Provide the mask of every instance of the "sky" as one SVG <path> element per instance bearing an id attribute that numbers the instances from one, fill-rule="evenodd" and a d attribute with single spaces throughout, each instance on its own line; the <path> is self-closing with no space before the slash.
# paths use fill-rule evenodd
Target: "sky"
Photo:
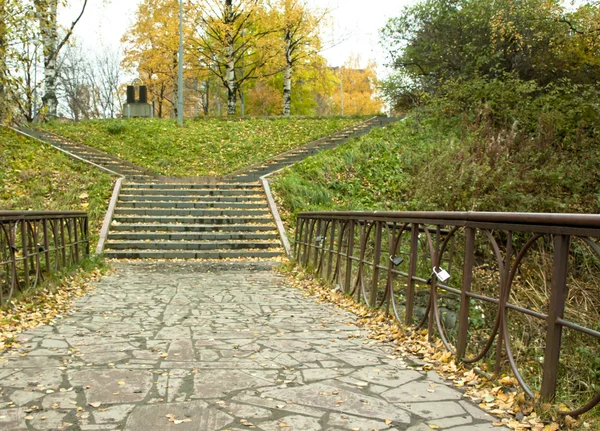
<path id="1" fill-rule="evenodd" d="M 312 7 L 330 10 L 333 21 L 332 34 L 324 35 L 326 40 L 334 39 L 337 44 L 323 51 L 322 54 L 332 67 L 340 66 L 353 55 L 361 56 L 362 66 L 369 60 L 375 60 L 379 76 L 385 76 L 387 71 L 384 65 L 386 60 L 385 51 L 379 44 L 378 32 L 385 24 L 389 18 L 399 15 L 405 5 L 412 4 L 417 0 L 307 0 Z M 88 51 L 119 48 L 122 36 L 133 21 L 137 5 L 142 0 L 89 0 L 87 10 L 74 31 L 78 44 Z M 60 12 L 59 20 L 65 25 L 72 21 L 81 9 L 82 0 L 71 0 L 68 7 Z"/>

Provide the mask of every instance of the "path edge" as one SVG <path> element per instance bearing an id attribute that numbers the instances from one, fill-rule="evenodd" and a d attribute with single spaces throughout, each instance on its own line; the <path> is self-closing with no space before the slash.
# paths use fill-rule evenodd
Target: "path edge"
<path id="1" fill-rule="evenodd" d="M 266 195 L 269 207 L 272 215 L 276 224 L 283 247 L 286 254 L 289 259 L 293 259 L 291 245 L 288 238 L 286 231 L 279 213 L 278 208 L 271 191 L 268 179 L 268 177 L 273 174 L 282 170 L 282 169 L 276 171 L 260 177 L 261 182 Z"/>
<path id="2" fill-rule="evenodd" d="M 99 255 L 103 253 L 109 230 L 116 206 L 121 189 L 122 183 L 125 178 L 121 177 L 117 179 L 115 184 L 109 206 L 105 215 L 104 221 L 100 233 L 99 239 L 96 250 L 96 254 Z"/>
<path id="3" fill-rule="evenodd" d="M 26 132 L 17 128 L 9 126 L 8 128 L 18 134 L 37 141 L 51 146 L 55 149 L 77 160 L 93 166 L 103 171 L 116 176 L 123 178 L 123 175 L 97 164 L 76 155 L 70 152 L 56 146 L 50 142 L 45 141 Z"/>

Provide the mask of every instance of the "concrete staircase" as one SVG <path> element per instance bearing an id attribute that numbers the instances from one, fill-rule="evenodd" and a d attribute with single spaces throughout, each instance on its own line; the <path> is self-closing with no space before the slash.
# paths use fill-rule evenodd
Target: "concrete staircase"
<path id="1" fill-rule="evenodd" d="M 49 143 L 60 150 L 62 150 L 78 158 L 91 163 L 111 172 L 127 177 L 127 179 L 140 182 L 146 181 L 151 182 L 157 179 L 156 175 L 150 171 L 104 152 L 82 144 L 71 141 L 51 133 L 45 131 L 21 128 L 20 131 L 25 134 L 32 136 L 42 141 Z"/>
<path id="2" fill-rule="evenodd" d="M 221 184 L 162 184 L 128 183 L 123 185 L 105 246 L 105 257 L 118 259 L 129 258 L 187 259 L 194 258 L 216 259 L 231 258 L 273 258 L 283 254 L 275 224 L 268 208 L 262 187 L 258 184 L 233 183 Z"/>
<path id="3" fill-rule="evenodd" d="M 351 139 L 367 134 L 371 130 L 376 127 L 383 127 L 399 120 L 401 118 L 391 117 L 376 117 L 356 126 L 337 133 L 328 137 L 314 141 L 279 155 L 263 163 L 256 164 L 235 172 L 224 177 L 224 181 L 234 181 L 247 182 L 258 181 L 260 177 L 274 172 L 302 160 L 319 152 L 337 147 Z"/>
<path id="4" fill-rule="evenodd" d="M 271 258 L 282 256 L 284 251 L 259 178 L 302 160 L 321 151 L 336 147 L 352 138 L 367 134 L 371 129 L 395 122 L 398 118 L 376 117 L 357 126 L 283 153 L 267 161 L 233 173 L 222 178 L 215 178 L 213 184 L 179 183 L 177 179 L 162 178 L 145 169 L 85 145 L 67 140 L 46 131 L 20 129 L 24 133 L 46 142 L 74 156 L 125 178 L 117 201 L 104 250 L 105 257 L 116 259 L 182 259 Z"/>

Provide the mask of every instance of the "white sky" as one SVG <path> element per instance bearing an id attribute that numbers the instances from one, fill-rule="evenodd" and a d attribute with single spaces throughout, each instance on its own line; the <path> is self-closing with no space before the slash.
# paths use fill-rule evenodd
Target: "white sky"
<path id="1" fill-rule="evenodd" d="M 417 0 L 308 0 L 309 4 L 317 8 L 325 8 L 332 11 L 335 37 L 344 41 L 322 53 L 332 67 L 342 65 L 351 55 L 359 55 L 363 63 L 370 59 L 375 60 L 378 66 L 378 75 L 385 75 L 385 52 L 379 44 L 378 32 L 385 24 L 388 18 L 399 15 L 404 5 L 413 4 Z M 79 44 L 89 51 L 120 47 L 120 38 L 132 22 L 137 5 L 142 0 L 88 0 L 88 6 L 84 15 L 74 31 Z M 60 21 L 66 26 L 81 9 L 82 0 L 71 0 L 69 8 L 61 12 Z"/>

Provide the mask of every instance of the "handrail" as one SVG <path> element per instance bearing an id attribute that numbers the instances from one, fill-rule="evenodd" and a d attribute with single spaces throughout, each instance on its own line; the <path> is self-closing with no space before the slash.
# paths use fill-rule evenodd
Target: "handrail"
<path id="1" fill-rule="evenodd" d="M 80 217 L 87 216 L 87 212 L 77 211 L 22 211 L 0 210 L 0 218 L 8 220 L 9 219 L 13 219 L 22 218 L 26 220 L 32 220 L 42 218 L 52 218 L 75 217 Z"/>
<path id="2" fill-rule="evenodd" d="M 32 287 L 36 287 L 44 278 L 44 274 L 59 270 L 64 267 L 78 263 L 90 253 L 89 234 L 89 223 L 87 213 L 78 211 L 10 211 L 0 210 L 0 305 L 7 305 L 17 292 L 23 292 Z"/>
<path id="3" fill-rule="evenodd" d="M 544 333 L 538 333 L 543 347 L 543 371 L 539 391 L 542 401 L 553 400 L 557 390 L 563 328 L 589 336 L 600 342 L 600 330 L 566 320 L 565 315 L 569 277 L 582 277 L 576 259 L 581 259 L 582 249 L 588 250 L 596 259 L 600 258 L 600 215 L 590 214 L 507 213 L 490 212 L 305 212 L 298 214 L 294 246 L 294 254 L 299 264 L 310 268 L 341 291 L 374 308 L 381 308 L 410 327 L 417 321 L 416 329 L 427 328 L 430 341 L 436 332 L 445 347 L 465 363 L 475 363 L 496 352 L 494 372 L 500 374 L 505 357 L 520 386 L 533 399 L 537 391 L 529 388 L 515 359 L 517 347 L 512 346 L 510 329 L 514 327 L 514 322 L 508 318 L 509 312 L 547 325 Z M 519 277 L 525 269 L 522 262 L 529 258 L 537 258 L 543 263 L 541 256 L 552 256 L 552 261 L 541 270 L 551 273 L 548 291 L 549 298 L 541 309 L 515 304 L 513 298 L 525 289 Z M 477 335 L 486 346 L 474 354 L 468 354 L 469 349 L 478 348 L 468 335 L 473 331 L 472 301 L 479 301 L 493 313 L 485 313 L 493 324 L 491 333 Z M 561 414 L 579 415 L 600 404 L 600 393 L 581 408 Z M 457 310 L 454 326 L 444 323 L 443 306 L 448 313 L 448 302 Z M 474 278 L 482 272 L 495 281 L 481 287 Z M 487 255 L 496 269 L 492 270 L 484 263 Z M 573 252 L 574 242 L 582 244 L 577 254 Z M 577 271 L 569 272 L 570 260 Z"/>

